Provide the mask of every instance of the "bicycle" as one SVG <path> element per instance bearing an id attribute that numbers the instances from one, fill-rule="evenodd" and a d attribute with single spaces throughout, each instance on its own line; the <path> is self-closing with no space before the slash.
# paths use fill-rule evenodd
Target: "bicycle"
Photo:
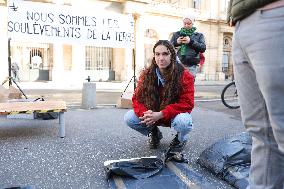
<path id="1" fill-rule="evenodd" d="M 233 81 L 226 85 L 222 91 L 221 95 L 221 99 L 224 105 L 229 108 L 232 109 L 236 109 L 240 107 L 239 103 L 238 102 L 238 96 L 237 89 L 235 83 L 235 81 Z"/>

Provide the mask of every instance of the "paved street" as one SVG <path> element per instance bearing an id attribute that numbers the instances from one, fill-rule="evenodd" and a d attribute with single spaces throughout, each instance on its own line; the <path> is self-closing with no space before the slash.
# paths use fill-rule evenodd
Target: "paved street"
<path id="1" fill-rule="evenodd" d="M 42 188 L 53 189 L 86 188 L 97 189 L 108 188 L 108 184 L 105 178 L 105 173 L 103 169 L 103 162 L 107 160 L 114 160 L 126 158 L 142 157 L 161 154 L 168 146 L 174 135 L 174 131 L 168 128 L 161 128 L 164 136 L 161 142 L 161 147 L 157 150 L 148 150 L 147 138 L 126 127 L 123 121 L 123 116 L 128 109 L 119 109 L 112 106 L 101 106 L 95 109 L 89 110 L 80 109 L 79 106 L 72 106 L 65 115 L 66 125 L 66 137 L 62 139 L 58 137 L 58 128 L 57 124 L 58 120 L 10 120 L 0 116 L 0 188 L 15 186 L 21 186 L 30 185 L 37 189 Z M 193 112 L 194 125 L 194 129 L 190 134 L 190 140 L 185 150 L 185 155 L 189 160 L 190 167 L 197 172 L 203 175 L 206 180 L 217 188 L 229 189 L 233 188 L 198 165 L 196 161 L 202 151 L 221 138 L 244 131 L 240 118 L 239 110 L 230 110 L 224 107 L 220 101 L 196 101 L 196 107 Z M 116 98 L 120 96 L 121 92 L 102 92 L 97 92 L 98 104 L 104 104 L 116 102 Z M 65 99 L 71 102 L 73 97 L 75 102 L 80 102 L 79 92 L 70 90 L 66 93 L 58 92 Z M 28 95 L 36 95 L 36 89 L 30 90 Z M 215 94 L 222 87 L 217 86 Z M 112 99 L 112 101 L 103 101 L 103 99 Z M 46 91 L 44 95 L 49 95 Z M 67 98 L 66 94 L 71 97 Z M 199 100 L 204 99 L 200 97 Z"/>

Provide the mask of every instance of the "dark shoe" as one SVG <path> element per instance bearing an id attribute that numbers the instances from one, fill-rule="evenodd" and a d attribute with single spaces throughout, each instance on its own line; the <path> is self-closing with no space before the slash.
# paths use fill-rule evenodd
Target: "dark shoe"
<path id="1" fill-rule="evenodd" d="M 180 143 L 178 139 L 178 135 L 177 133 L 172 141 L 171 140 L 170 147 L 175 146 Z"/>
<path id="2" fill-rule="evenodd" d="M 153 126 L 153 127 L 150 131 L 148 135 L 149 148 L 151 149 L 155 149 L 159 146 L 160 142 L 160 141 L 163 137 L 162 138 L 162 134 L 157 126 Z"/>
<path id="3" fill-rule="evenodd" d="M 172 140 L 170 144 L 170 148 L 172 152 L 182 152 L 187 142 L 187 141 L 180 142 L 178 139 L 178 134 L 176 134 L 174 139 Z"/>

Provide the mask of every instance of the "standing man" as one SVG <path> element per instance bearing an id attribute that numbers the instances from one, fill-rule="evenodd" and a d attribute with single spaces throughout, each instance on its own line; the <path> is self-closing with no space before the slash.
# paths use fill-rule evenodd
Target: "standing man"
<path id="1" fill-rule="evenodd" d="M 284 47 L 284 0 L 264 0 L 260 1 L 254 0 L 231 0 L 229 5 L 228 20 L 231 25 L 235 25 L 235 31 L 233 41 L 233 53 L 234 71 L 241 109 L 242 117 L 243 122 L 247 130 L 252 135 L 251 168 L 250 166 L 249 185 L 250 189 L 284 189 L 284 82 L 284 61 L 283 57 Z"/>
<path id="2" fill-rule="evenodd" d="M 183 27 L 178 31 L 174 33 L 171 39 L 171 43 L 175 46 L 173 47 L 179 47 L 178 51 L 177 52 L 178 57 L 181 62 L 191 73 L 194 77 L 195 79 L 198 69 L 198 65 L 200 61 L 200 57 L 199 53 L 201 53 L 205 52 L 206 48 L 205 41 L 203 34 L 201 33 L 195 32 L 197 28 L 193 26 L 194 22 L 194 18 L 192 15 L 188 15 L 183 18 Z"/>

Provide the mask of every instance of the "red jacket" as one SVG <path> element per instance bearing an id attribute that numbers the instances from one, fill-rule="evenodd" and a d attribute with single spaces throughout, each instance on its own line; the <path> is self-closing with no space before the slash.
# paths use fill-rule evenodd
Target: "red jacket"
<path id="1" fill-rule="evenodd" d="M 184 70 L 184 71 L 181 78 L 182 85 L 182 89 L 181 93 L 177 102 L 172 104 L 167 105 L 162 111 L 164 117 L 163 118 L 159 123 L 163 124 L 168 125 L 173 118 L 180 113 L 191 112 L 194 107 L 194 79 L 192 75 L 190 74 L 188 70 Z M 143 116 L 143 113 L 148 110 L 142 103 L 138 102 L 137 98 L 136 97 L 136 93 L 142 83 L 142 81 L 140 81 L 144 78 L 141 78 L 136 89 L 132 98 L 132 102 L 134 111 L 137 116 L 139 117 Z"/>

